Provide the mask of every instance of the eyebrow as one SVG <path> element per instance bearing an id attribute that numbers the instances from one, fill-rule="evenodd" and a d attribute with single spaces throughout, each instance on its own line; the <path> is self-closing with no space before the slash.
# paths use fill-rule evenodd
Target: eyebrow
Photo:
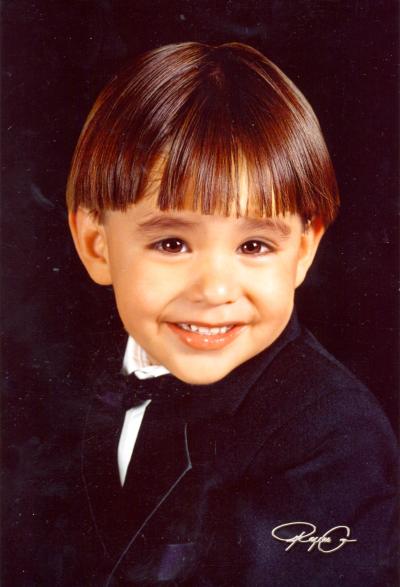
<path id="1" fill-rule="evenodd" d="M 177 229 L 193 228 L 199 225 L 198 222 L 166 215 L 157 215 L 153 216 L 147 220 L 138 223 L 138 227 L 141 231 L 146 232 L 152 232 L 156 230 L 162 229 L 166 230 Z"/>
<path id="2" fill-rule="evenodd" d="M 194 220 L 178 218 L 177 217 L 162 214 L 153 216 L 148 219 L 138 223 L 138 228 L 144 233 L 151 233 L 157 230 L 166 230 L 189 229 L 199 227 L 201 223 Z M 239 228 L 245 230 L 260 230 L 271 229 L 280 233 L 282 237 L 287 238 L 291 233 L 291 227 L 280 218 L 250 218 L 244 217 L 239 219 L 240 223 Z"/>
<path id="3" fill-rule="evenodd" d="M 244 228 L 252 230 L 262 230 L 269 229 L 276 230 L 281 233 L 282 237 L 288 237 L 291 233 L 291 229 L 289 225 L 279 218 L 246 218 L 246 217 L 242 219 L 244 226 Z"/>

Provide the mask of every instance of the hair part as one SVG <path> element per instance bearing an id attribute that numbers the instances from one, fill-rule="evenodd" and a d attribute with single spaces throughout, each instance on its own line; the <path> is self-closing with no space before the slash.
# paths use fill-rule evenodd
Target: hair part
<path id="1" fill-rule="evenodd" d="M 67 188 L 67 202 L 70 210 L 75 211 L 81 206 L 100 214 L 106 210 L 123 210 L 143 198 L 155 167 L 160 169 L 159 178 L 158 205 L 161 210 L 190 208 L 205 214 L 243 214 L 240 204 L 244 173 L 247 182 L 248 200 L 245 213 L 267 216 L 296 212 L 304 218 L 320 217 L 326 226 L 335 219 L 339 204 L 339 197 L 334 171 L 318 121 L 310 105 L 302 94 L 280 69 L 259 52 L 245 44 L 231 43 L 213 47 L 198 42 L 167 46 L 148 52 L 115 76 L 98 97 L 81 133 L 74 155 Z"/>

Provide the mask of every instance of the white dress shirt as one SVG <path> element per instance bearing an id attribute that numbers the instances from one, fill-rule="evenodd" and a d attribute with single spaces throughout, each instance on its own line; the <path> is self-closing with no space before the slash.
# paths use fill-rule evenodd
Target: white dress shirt
<path id="1" fill-rule="evenodd" d="M 140 406 L 132 408 L 126 411 L 118 446 L 118 465 L 120 481 L 123 487 L 127 471 L 133 452 L 140 428 L 147 407 L 152 400 L 148 400 L 143 402 Z M 123 360 L 123 372 L 129 375 L 133 373 L 140 379 L 146 379 L 160 376 L 169 373 L 167 369 L 160 365 L 152 365 L 147 354 L 133 338 L 129 336 Z"/>

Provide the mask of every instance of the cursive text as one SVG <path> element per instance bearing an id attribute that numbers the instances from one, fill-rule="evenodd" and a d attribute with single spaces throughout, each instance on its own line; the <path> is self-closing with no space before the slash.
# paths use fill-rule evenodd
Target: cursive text
<path id="1" fill-rule="evenodd" d="M 350 538 L 350 527 L 343 525 L 338 525 L 328 530 L 321 536 L 316 535 L 317 529 L 315 525 L 307 522 L 290 522 L 275 527 L 271 533 L 275 539 L 288 544 L 284 551 L 288 551 L 299 543 L 308 544 L 307 553 L 315 549 L 322 553 L 328 554 L 339 550 L 346 544 L 352 542 L 357 542 L 357 540 Z M 287 536 L 289 527 L 295 534 L 291 536 L 289 531 L 289 537 Z"/>

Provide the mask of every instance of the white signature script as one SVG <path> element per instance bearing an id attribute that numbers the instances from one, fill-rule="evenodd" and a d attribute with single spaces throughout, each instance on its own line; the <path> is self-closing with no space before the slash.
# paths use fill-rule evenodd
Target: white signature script
<path id="1" fill-rule="evenodd" d="M 317 529 L 315 525 L 307 522 L 290 522 L 275 527 L 271 532 L 272 536 L 278 540 L 289 544 L 284 551 L 289 551 L 295 544 L 300 543 L 309 544 L 307 552 L 309 552 L 316 548 L 320 553 L 332 553 L 340 549 L 346 544 L 350 542 L 357 542 L 357 539 L 350 539 L 350 527 L 343 525 L 339 525 L 327 530 L 322 536 L 316 536 Z M 291 537 L 287 537 L 287 531 L 282 532 L 283 529 L 292 528 L 294 532 L 299 532 Z"/>

